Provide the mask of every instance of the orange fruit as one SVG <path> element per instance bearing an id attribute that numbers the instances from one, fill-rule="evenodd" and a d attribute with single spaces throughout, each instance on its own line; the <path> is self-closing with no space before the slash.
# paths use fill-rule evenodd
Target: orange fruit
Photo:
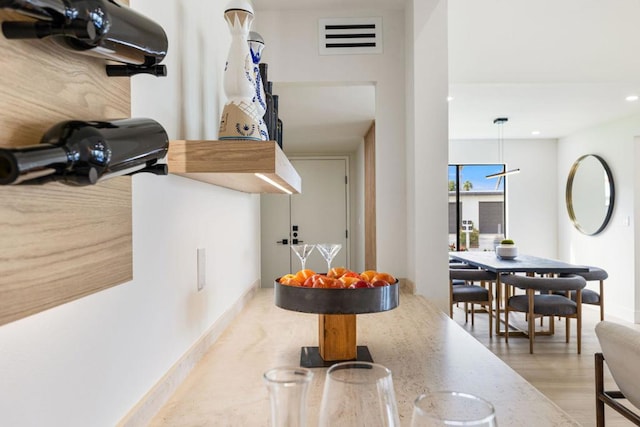
<path id="1" fill-rule="evenodd" d="M 331 278 L 335 278 L 337 279 L 343 276 L 348 270 L 344 267 L 334 267 L 328 272 L 327 276 Z"/>
<path id="2" fill-rule="evenodd" d="M 392 284 L 396 282 L 396 281 L 395 277 L 388 273 L 382 272 L 377 273 L 379 274 L 374 275 L 371 281 L 372 282 L 378 280 L 386 281 L 390 284 Z"/>
<path id="3" fill-rule="evenodd" d="M 326 286 L 328 288 L 336 289 L 340 289 L 345 287 L 343 283 L 343 282 L 338 279 L 332 278 L 327 278 L 323 280 L 325 280 Z"/>
<path id="4" fill-rule="evenodd" d="M 276 280 L 280 283 L 283 283 L 283 280 L 285 280 L 289 278 L 295 278 L 295 275 L 291 274 L 286 274 Z"/>
<path id="5" fill-rule="evenodd" d="M 361 280 L 363 280 L 359 277 L 346 277 L 344 276 L 339 279 L 344 285 L 344 287 L 348 287 L 353 284 Z"/>
<path id="6" fill-rule="evenodd" d="M 317 287 L 315 285 L 319 278 L 322 277 L 321 275 L 317 274 L 313 274 L 313 275 L 309 277 L 304 281 L 302 286 L 305 287 Z"/>
<path id="7" fill-rule="evenodd" d="M 373 278 L 377 273 L 377 271 L 371 270 L 366 270 L 360 274 L 360 277 L 364 280 L 368 282 L 371 282 Z"/>
<path id="8" fill-rule="evenodd" d="M 357 273 L 349 270 L 343 274 L 342 277 L 352 277 L 360 279 L 360 275 Z"/>
<path id="9" fill-rule="evenodd" d="M 292 274 L 288 274 L 282 277 L 281 277 L 279 281 L 281 284 L 293 286 L 302 286 L 302 283 L 296 279 L 296 276 Z"/>
<path id="10" fill-rule="evenodd" d="M 299 282 L 304 283 L 306 279 L 307 279 L 315 274 L 317 274 L 312 270 L 308 269 L 304 269 L 299 271 L 295 274 L 296 278 Z"/>

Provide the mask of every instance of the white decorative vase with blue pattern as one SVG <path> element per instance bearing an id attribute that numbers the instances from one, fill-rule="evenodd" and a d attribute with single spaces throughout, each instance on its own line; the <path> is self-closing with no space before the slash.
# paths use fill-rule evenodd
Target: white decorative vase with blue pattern
<path id="1" fill-rule="evenodd" d="M 261 59 L 263 50 L 265 45 L 262 37 L 258 32 L 251 31 L 249 34 L 248 44 L 253 64 L 253 71 L 252 76 L 254 80 L 255 89 L 254 102 L 260 115 L 260 133 L 262 140 L 266 141 L 270 139 L 270 138 L 264 116 L 267 109 L 266 98 L 263 81 L 261 75 L 259 66 Z"/>
<path id="2" fill-rule="evenodd" d="M 253 75 L 253 69 L 254 65 L 247 42 L 253 17 L 253 8 L 249 0 L 233 0 L 229 4 L 225 13 L 225 19 L 231 32 L 232 40 L 228 55 L 224 76 L 224 88 L 227 99 L 220 122 L 219 135 L 219 140 L 262 140 L 260 132 L 260 122 L 262 118 L 254 100 L 256 90 Z"/>

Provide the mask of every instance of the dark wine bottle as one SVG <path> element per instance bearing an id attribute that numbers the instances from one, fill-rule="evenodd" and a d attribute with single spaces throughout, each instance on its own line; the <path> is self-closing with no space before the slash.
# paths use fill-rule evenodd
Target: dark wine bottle
<path id="1" fill-rule="evenodd" d="M 272 92 L 273 102 L 272 119 L 271 119 L 273 123 L 273 127 L 272 140 L 278 141 L 278 133 L 279 111 L 278 113 L 279 105 L 279 95 L 273 94 Z"/>
<path id="2" fill-rule="evenodd" d="M 148 73 L 160 76 L 166 75 L 166 67 L 160 63 L 166 55 L 168 46 L 167 36 L 162 27 L 153 21 L 126 6 L 118 4 L 115 0 L 0 0 L 0 7 L 13 10 L 26 15 L 37 18 L 37 21 L 6 21 L 2 23 L 2 30 L 5 37 L 9 39 L 38 38 L 50 37 L 58 43 L 74 51 L 126 64 L 127 65 L 107 65 L 107 74 L 112 75 L 131 75 L 141 73 Z"/>
<path id="3" fill-rule="evenodd" d="M 277 120 L 277 131 L 276 140 L 280 148 L 283 149 L 283 123 L 282 121 L 279 117 Z"/>
<path id="4" fill-rule="evenodd" d="M 275 131 L 276 127 L 275 116 L 274 98 L 272 94 L 272 82 L 268 81 L 265 84 L 265 92 L 267 109 L 263 118 L 265 122 L 270 140 L 275 140 Z"/>
<path id="5" fill-rule="evenodd" d="M 152 119 L 140 118 L 133 118 L 110 121 L 67 121 L 56 124 L 43 135 L 40 144 L 12 149 L 0 149 L 0 185 L 15 184 L 40 184 L 52 181 L 59 181 L 66 184 L 80 186 L 94 184 L 100 180 L 140 172 L 149 172 L 161 175 L 168 174 L 166 165 L 156 163 L 166 155 L 169 143 L 167 134 L 162 126 Z"/>

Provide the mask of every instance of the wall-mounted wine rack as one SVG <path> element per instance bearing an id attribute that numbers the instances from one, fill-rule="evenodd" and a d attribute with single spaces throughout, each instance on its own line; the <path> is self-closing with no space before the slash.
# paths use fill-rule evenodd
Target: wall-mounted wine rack
<path id="1" fill-rule="evenodd" d="M 76 299 L 132 279 L 131 178 L 118 177 L 93 186 L 73 188 L 60 184 L 52 183 L 42 186 L 6 186 L 0 188 L 0 325 Z M 110 79 L 104 71 L 104 60 L 75 54 L 48 40 L 8 40 L 0 36 L 0 147 L 16 147 L 37 144 L 44 132 L 55 123 L 71 118 L 85 120 L 125 118 L 130 116 L 130 79 Z M 19 19 L 15 12 L 0 11 L 0 21 Z"/>

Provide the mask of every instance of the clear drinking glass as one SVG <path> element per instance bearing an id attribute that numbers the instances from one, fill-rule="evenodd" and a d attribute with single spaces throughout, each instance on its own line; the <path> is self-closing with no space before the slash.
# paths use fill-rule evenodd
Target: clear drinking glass
<path id="1" fill-rule="evenodd" d="M 411 427 L 469 426 L 482 427 L 497 427 L 497 422 L 493 405 L 489 402 L 472 394 L 450 391 L 439 391 L 418 396 L 414 402 Z"/>
<path id="2" fill-rule="evenodd" d="M 302 427 L 306 426 L 306 397 L 309 384 L 312 380 L 313 374 L 309 369 L 298 367 L 278 367 L 266 371 L 263 376 L 266 385 L 269 392 L 270 400 L 271 422 L 271 427 Z"/>
<path id="3" fill-rule="evenodd" d="M 306 259 L 312 252 L 315 246 L 316 245 L 310 244 L 300 244 L 296 245 L 291 245 L 291 248 L 301 261 L 302 269 L 303 270 L 305 269 Z"/>
<path id="4" fill-rule="evenodd" d="M 319 251 L 327 263 L 327 274 L 331 269 L 331 261 L 340 250 L 342 246 L 341 244 L 329 243 L 322 243 L 316 245 Z"/>
<path id="5" fill-rule="evenodd" d="M 319 425 L 321 427 L 388 427 L 400 425 L 391 372 L 388 368 L 378 364 L 367 362 L 350 361 L 336 364 L 330 367 L 327 372 L 321 403 Z"/>

